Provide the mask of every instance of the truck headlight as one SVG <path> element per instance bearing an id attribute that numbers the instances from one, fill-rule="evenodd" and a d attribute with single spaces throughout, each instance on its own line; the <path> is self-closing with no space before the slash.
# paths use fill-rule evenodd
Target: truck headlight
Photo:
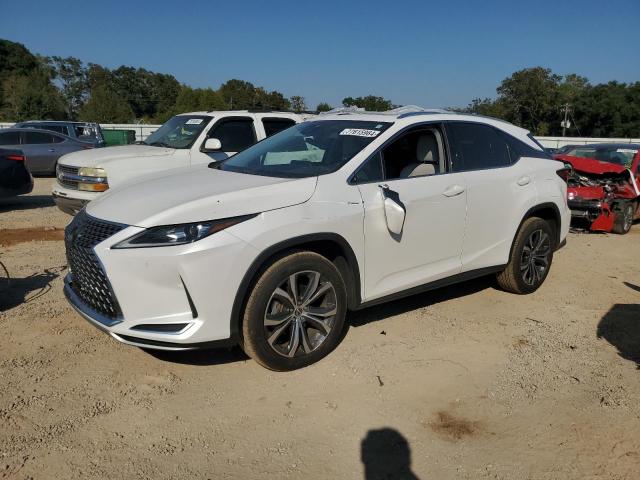
<path id="1" fill-rule="evenodd" d="M 101 192 L 105 191 L 109 188 L 108 184 L 106 171 L 102 168 L 82 167 L 78 170 L 78 174 L 81 178 L 78 183 L 78 190 L 84 191 Z"/>
<path id="2" fill-rule="evenodd" d="M 136 234 L 129 238 L 122 241 L 111 247 L 114 249 L 137 248 L 169 246 L 181 245 L 195 242 L 215 233 L 247 220 L 254 218 L 258 214 L 254 214 L 209 221 L 153 227 Z"/>

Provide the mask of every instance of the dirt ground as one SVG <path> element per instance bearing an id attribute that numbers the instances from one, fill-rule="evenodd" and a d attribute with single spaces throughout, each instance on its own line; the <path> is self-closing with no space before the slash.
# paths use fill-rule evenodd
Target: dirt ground
<path id="1" fill-rule="evenodd" d="M 54 179 L 38 179 L 33 195 L 0 203 L 0 257 L 14 277 L 10 291 L 0 292 L 0 478 L 33 479 L 295 478 L 546 479 L 640 479 L 640 224 L 625 236 L 571 233 L 566 247 L 557 253 L 547 282 L 532 296 L 516 296 L 496 290 L 491 279 L 482 279 L 351 314 L 349 331 L 338 349 L 319 364 L 291 373 L 271 373 L 246 358 L 238 349 L 182 353 L 153 353 L 119 344 L 84 321 L 66 304 L 61 290 L 66 261 L 59 231 L 70 219 L 55 208 L 48 193 Z"/>

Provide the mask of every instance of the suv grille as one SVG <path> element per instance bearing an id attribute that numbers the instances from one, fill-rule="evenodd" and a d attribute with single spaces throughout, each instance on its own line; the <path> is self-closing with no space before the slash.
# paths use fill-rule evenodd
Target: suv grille
<path id="1" fill-rule="evenodd" d="M 111 319 L 122 317 L 120 307 L 99 261 L 94 251 L 94 247 L 98 244 L 121 230 L 127 226 L 102 221 L 91 217 L 83 210 L 76 215 L 74 219 L 65 229 L 65 242 L 67 258 L 72 277 L 71 289 L 91 308 L 97 312 Z"/>
<path id="2" fill-rule="evenodd" d="M 58 183 L 62 186 L 71 189 L 78 190 L 78 181 L 72 178 L 78 175 L 79 167 L 72 167 L 58 164 L 56 174 Z"/>

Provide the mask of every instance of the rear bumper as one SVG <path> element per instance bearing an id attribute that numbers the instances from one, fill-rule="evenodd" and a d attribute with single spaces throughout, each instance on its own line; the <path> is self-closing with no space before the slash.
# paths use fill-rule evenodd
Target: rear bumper
<path id="1" fill-rule="evenodd" d="M 33 181 L 29 182 L 31 183 L 23 184 L 16 188 L 6 188 L 0 187 L 0 198 L 12 197 L 27 194 L 33 191 Z"/>

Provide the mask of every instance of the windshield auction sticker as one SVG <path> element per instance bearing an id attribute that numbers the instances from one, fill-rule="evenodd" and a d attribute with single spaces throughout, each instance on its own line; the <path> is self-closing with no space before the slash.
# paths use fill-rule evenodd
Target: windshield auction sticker
<path id="1" fill-rule="evenodd" d="M 191 125 L 198 125 L 202 123 L 203 121 L 203 119 L 196 118 L 192 118 L 187 121 L 186 124 Z"/>
<path id="2" fill-rule="evenodd" d="M 380 132 L 375 130 L 363 129 L 345 129 L 340 132 L 339 136 L 340 135 L 356 136 L 363 137 L 372 138 L 377 136 Z"/>

